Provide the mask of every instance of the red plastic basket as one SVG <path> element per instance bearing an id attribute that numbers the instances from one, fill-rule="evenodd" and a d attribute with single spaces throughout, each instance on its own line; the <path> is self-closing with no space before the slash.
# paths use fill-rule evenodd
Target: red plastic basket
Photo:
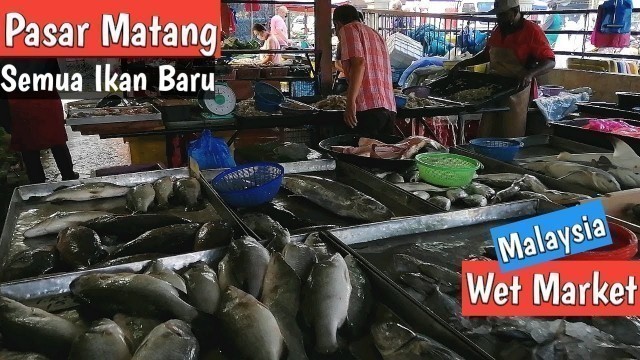
<path id="1" fill-rule="evenodd" d="M 608 223 L 612 238 L 613 244 L 605 247 L 581 253 L 564 258 L 562 260 L 630 260 L 638 253 L 638 238 L 632 231 L 620 225 L 612 223 Z"/>

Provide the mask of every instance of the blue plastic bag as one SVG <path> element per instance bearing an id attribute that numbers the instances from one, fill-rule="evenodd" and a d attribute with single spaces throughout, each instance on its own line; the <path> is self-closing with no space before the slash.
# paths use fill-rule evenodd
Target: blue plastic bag
<path id="1" fill-rule="evenodd" d="M 631 32 L 631 24 L 633 4 L 631 0 L 607 0 L 602 4 L 603 10 L 603 15 L 600 32 L 607 34 L 625 34 Z"/>
<path id="2" fill-rule="evenodd" d="M 210 131 L 211 130 L 204 130 L 199 138 L 190 143 L 188 149 L 188 155 L 196 161 L 200 169 L 214 169 L 235 167 L 236 164 L 226 143 L 223 139 L 214 137 Z"/>

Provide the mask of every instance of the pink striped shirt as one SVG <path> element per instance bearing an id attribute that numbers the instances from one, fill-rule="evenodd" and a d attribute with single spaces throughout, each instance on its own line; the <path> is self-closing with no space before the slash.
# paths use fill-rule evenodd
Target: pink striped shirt
<path id="1" fill-rule="evenodd" d="M 340 59 L 349 79 L 349 65 L 347 60 L 360 57 L 364 59 L 365 68 L 362 86 L 356 98 L 356 111 L 363 111 L 378 108 L 383 108 L 395 112 L 396 108 L 392 82 L 392 75 L 390 63 L 385 41 L 375 30 L 360 22 L 352 22 L 342 27 L 338 35 L 340 42 Z"/>

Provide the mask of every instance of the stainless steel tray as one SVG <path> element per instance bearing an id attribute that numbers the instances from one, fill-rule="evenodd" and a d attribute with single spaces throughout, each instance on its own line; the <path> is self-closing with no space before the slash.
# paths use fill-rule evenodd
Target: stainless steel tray
<path id="1" fill-rule="evenodd" d="M 55 236 L 48 236 L 26 240 L 22 237 L 22 232 L 44 217 L 52 214 L 57 211 L 72 211 L 95 210 L 113 211 L 115 213 L 123 213 L 125 202 L 124 197 L 80 202 L 67 202 L 60 204 L 51 204 L 35 200 L 27 200 L 33 196 L 46 196 L 59 187 L 101 181 L 130 186 L 138 184 L 152 182 L 164 176 L 173 176 L 177 178 L 183 178 L 188 176 L 187 168 L 181 168 L 111 176 L 70 181 L 22 186 L 14 190 L 0 238 L 0 269 L 4 268 L 8 259 L 20 251 L 25 249 L 55 244 Z M 239 232 L 252 234 L 235 216 L 225 205 L 212 189 L 206 180 L 213 174 L 205 171 L 203 175 L 205 179 L 200 179 L 202 186 L 202 192 L 209 204 L 204 210 L 181 214 L 178 214 L 199 222 L 212 221 L 218 218 L 236 225 Z"/>
<path id="2" fill-rule="evenodd" d="M 455 351 L 466 359 L 491 359 L 491 357 L 471 342 L 462 337 L 447 325 L 438 323 L 432 315 L 401 292 L 391 283 L 366 264 L 360 263 L 361 267 L 371 281 L 373 293 L 376 297 L 376 302 L 385 306 L 404 323 L 417 332 L 425 334 Z M 90 273 L 107 273 L 138 272 L 148 265 L 149 261 L 139 262 L 105 268 L 45 277 L 33 280 L 0 285 L 0 295 L 8 297 L 28 305 L 54 312 L 70 309 L 77 305 L 70 292 L 69 286 L 73 280 L 82 275 Z M 217 263 L 226 255 L 226 247 L 199 252 L 163 258 L 159 260 L 163 265 L 174 270 L 179 270 L 194 262 L 202 261 L 217 269 Z M 349 252 L 343 247 L 329 238 L 325 241 L 345 256 Z M 300 242 L 304 240 L 305 236 L 292 237 L 291 241 Z"/>
<path id="3" fill-rule="evenodd" d="M 578 185 L 568 183 L 539 173 L 529 170 L 517 165 L 508 163 L 474 152 L 468 148 L 464 147 L 457 147 L 450 150 L 453 153 L 455 153 L 476 159 L 482 163 L 484 168 L 478 172 L 482 174 L 503 173 L 507 173 L 528 174 L 536 177 L 551 189 L 556 190 L 584 194 L 592 197 L 599 196 L 596 192 Z"/>
<path id="4" fill-rule="evenodd" d="M 285 174 L 303 174 L 317 176 L 333 180 L 352 187 L 377 200 L 389 208 L 397 218 L 438 212 L 439 209 L 410 194 L 404 192 L 400 189 L 385 182 L 373 175 L 353 165 L 331 160 L 320 160 L 285 164 Z M 276 198 L 269 203 L 258 207 L 246 209 L 232 209 L 239 213 L 250 212 L 259 212 L 268 215 L 292 232 L 305 231 L 300 229 L 312 228 L 332 225 L 338 227 L 350 226 L 363 223 L 363 221 L 342 217 L 335 214 L 299 196 L 292 196 L 288 191 L 281 189 Z M 323 164 L 333 164 L 332 168 L 319 165 Z"/>
<path id="5" fill-rule="evenodd" d="M 101 124 L 106 123 L 134 122 L 141 121 L 163 120 L 160 111 L 151 104 L 144 104 L 146 105 L 103 108 L 94 108 L 71 110 L 69 112 L 66 121 L 67 125 L 73 126 L 74 125 Z M 90 114 L 93 111 L 108 109 L 116 109 L 121 110 L 129 108 L 147 108 L 152 112 L 148 114 L 134 114 L 128 115 L 124 114 L 116 115 L 98 115 L 78 117 L 73 116 L 85 112 Z"/>
<path id="6" fill-rule="evenodd" d="M 555 156 L 562 152 L 579 153 L 609 153 L 612 151 L 605 149 L 578 142 L 568 139 L 552 135 L 535 135 L 516 139 L 524 142 L 524 147 L 518 152 L 515 161 L 544 156 Z"/>
<path id="7" fill-rule="evenodd" d="M 393 270 L 393 254 L 404 253 L 414 256 L 422 260 L 432 262 L 448 267 L 461 265 L 461 260 L 470 255 L 481 255 L 482 246 L 491 245 L 489 228 L 559 209 L 559 206 L 534 199 L 479 208 L 468 209 L 444 214 L 435 214 L 396 220 L 328 231 L 324 234 L 332 239 L 382 278 L 389 282 L 397 291 L 412 299 L 413 303 L 444 326 L 449 324 L 424 304 L 412 298 L 398 283 L 397 275 Z M 434 244 L 441 252 L 430 251 L 429 244 Z"/>

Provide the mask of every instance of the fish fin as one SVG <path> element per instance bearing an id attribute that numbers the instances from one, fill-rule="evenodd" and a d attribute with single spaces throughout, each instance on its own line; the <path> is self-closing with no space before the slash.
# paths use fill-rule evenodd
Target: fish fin
<path id="1" fill-rule="evenodd" d="M 605 165 L 612 166 L 613 164 L 609 158 L 605 156 L 600 156 L 600 157 L 597 162 L 599 164 Z"/>

